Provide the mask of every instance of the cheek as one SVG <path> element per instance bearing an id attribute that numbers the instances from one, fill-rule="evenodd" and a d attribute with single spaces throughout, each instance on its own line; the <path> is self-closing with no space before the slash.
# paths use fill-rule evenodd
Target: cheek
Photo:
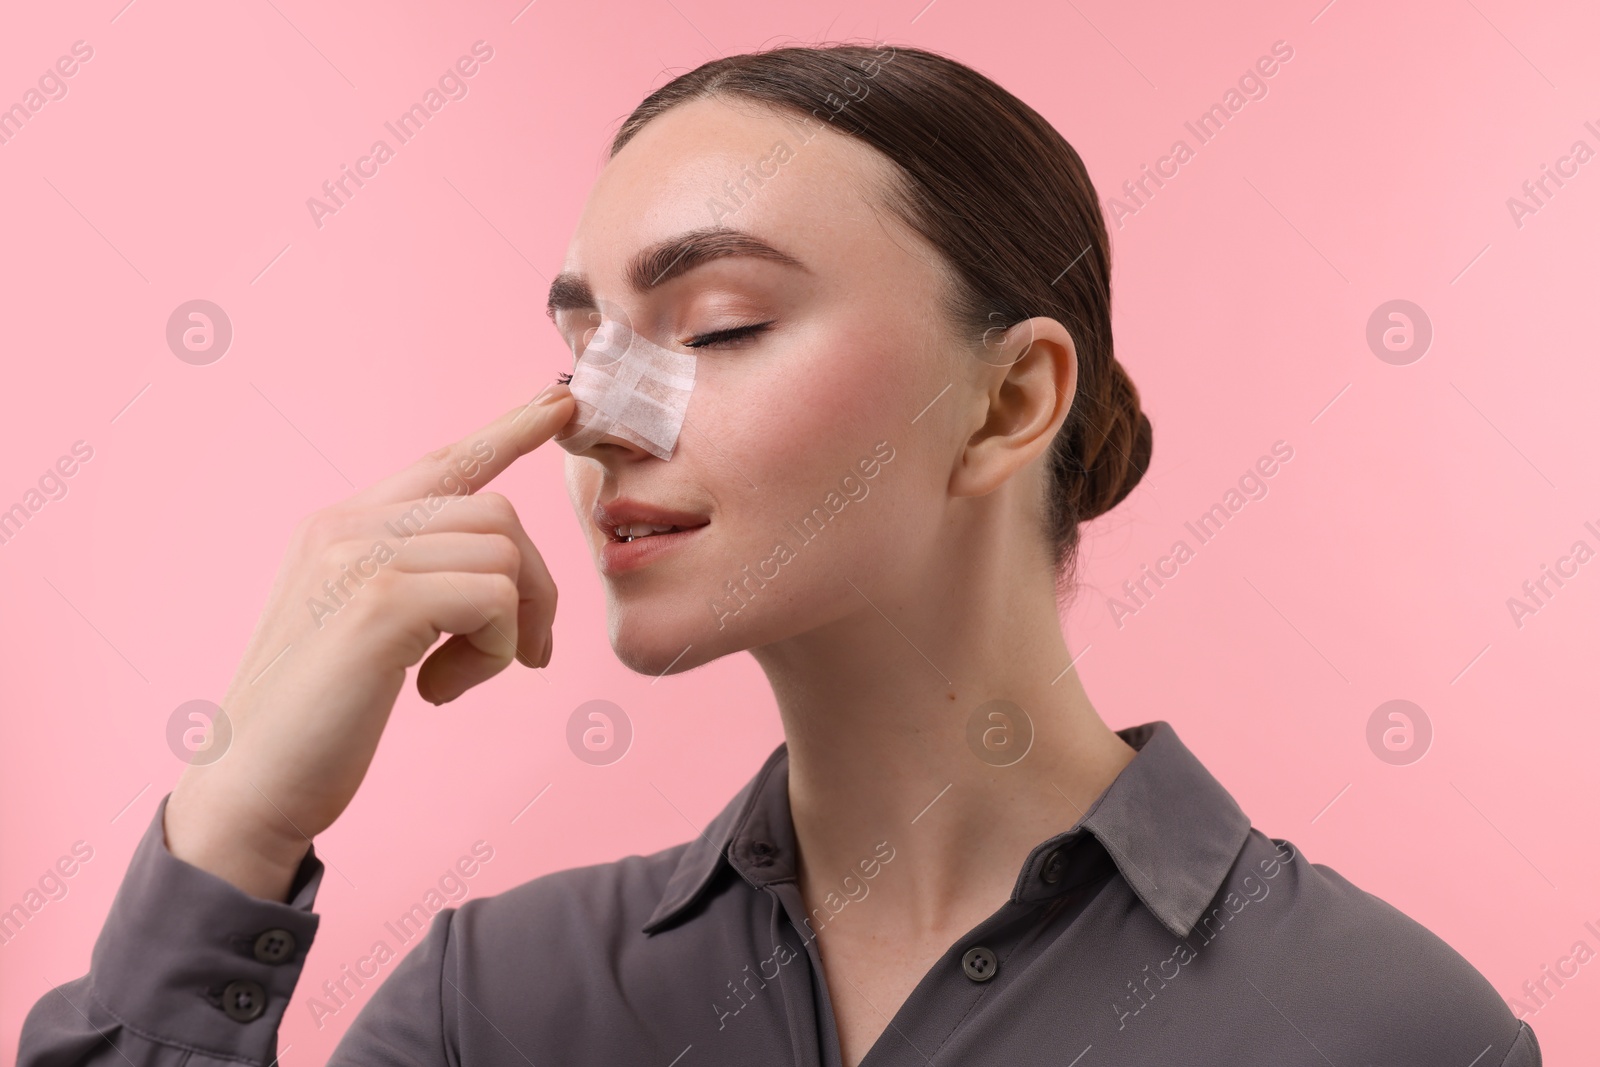
<path id="1" fill-rule="evenodd" d="M 697 369 L 697 385 L 686 416 L 687 425 L 680 441 L 698 446 L 708 464 L 724 457 L 758 486 L 802 481 L 815 485 L 832 482 L 876 441 L 909 439 L 912 419 L 939 389 L 928 387 L 917 367 L 904 364 L 901 353 L 822 336 L 803 338 L 755 359 L 703 359 Z M 733 480 L 747 490 L 751 486 L 735 473 Z"/>
<path id="2" fill-rule="evenodd" d="M 881 533 L 894 525 L 896 512 L 914 512 L 924 479 L 915 468 L 918 444 L 937 420 L 911 421 L 944 386 L 894 352 L 815 341 L 743 363 L 734 358 L 701 361 L 681 444 L 693 449 L 695 467 L 706 474 L 706 486 L 715 494 L 722 523 L 716 577 L 737 576 L 740 563 L 770 555 L 777 541 L 795 544 L 808 517 L 830 513 L 814 525 L 828 527 L 828 537 L 797 553 L 805 562 L 784 565 L 784 572 L 820 578 L 817 567 L 868 570 L 889 543 Z M 786 597 L 804 600 L 800 587 L 811 582 L 785 581 Z M 873 467 L 874 453 L 894 455 L 893 461 Z M 866 478 L 860 465 L 865 460 L 876 475 Z"/>

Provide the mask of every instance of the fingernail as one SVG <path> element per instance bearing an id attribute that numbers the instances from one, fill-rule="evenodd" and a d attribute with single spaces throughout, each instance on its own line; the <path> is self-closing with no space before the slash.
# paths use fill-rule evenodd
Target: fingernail
<path id="1" fill-rule="evenodd" d="M 549 385 L 535 397 L 533 403 L 542 405 L 550 403 L 564 395 L 570 395 L 570 389 L 566 383 L 558 381 Z"/>

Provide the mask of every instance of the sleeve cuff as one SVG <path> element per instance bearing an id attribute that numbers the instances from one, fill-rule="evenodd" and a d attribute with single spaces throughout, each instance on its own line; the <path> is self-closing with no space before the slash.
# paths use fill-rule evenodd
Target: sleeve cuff
<path id="1" fill-rule="evenodd" d="M 320 921 L 311 909 L 325 868 L 310 847 L 295 875 L 287 904 L 254 897 L 223 879 L 172 855 L 165 844 L 163 818 L 170 792 L 162 800 L 133 855 L 92 953 L 91 973 L 93 994 L 125 1027 L 152 1040 L 217 1056 L 264 1064 L 274 1057 L 278 1030 Z"/>

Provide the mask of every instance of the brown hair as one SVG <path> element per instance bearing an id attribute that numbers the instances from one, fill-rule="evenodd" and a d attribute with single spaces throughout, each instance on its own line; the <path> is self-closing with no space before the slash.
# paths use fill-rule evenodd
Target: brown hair
<path id="1" fill-rule="evenodd" d="M 788 47 L 712 60 L 654 90 L 623 122 L 609 149 L 613 157 L 650 121 L 679 103 L 716 95 L 747 99 L 827 124 L 876 148 L 897 166 L 901 180 L 886 206 L 943 254 L 956 279 L 947 311 L 951 321 L 978 336 L 1036 315 L 1055 317 L 1072 333 L 1079 358 L 1078 395 L 1051 448 L 1046 521 L 1058 582 L 1074 567 L 1080 524 L 1109 511 L 1135 487 L 1151 461 L 1152 427 L 1140 408 L 1138 391 L 1112 352 L 1109 245 L 1099 202 L 1085 167 L 1070 143 L 1036 111 L 987 77 L 952 59 L 921 49 L 840 44 L 815 47 Z"/>

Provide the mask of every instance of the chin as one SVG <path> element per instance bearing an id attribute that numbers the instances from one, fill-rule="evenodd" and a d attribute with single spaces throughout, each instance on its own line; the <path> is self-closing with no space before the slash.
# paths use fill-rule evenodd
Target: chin
<path id="1" fill-rule="evenodd" d="M 663 644 L 658 641 L 633 640 L 614 638 L 612 642 L 613 651 L 624 667 L 638 674 L 656 677 L 679 674 L 721 657 L 719 652 L 703 653 L 703 646 L 693 642 L 681 642 L 674 644 Z"/>
<path id="2" fill-rule="evenodd" d="M 681 609 L 665 608 L 658 610 L 619 605 L 613 602 L 608 613 L 609 639 L 615 655 L 626 668 L 642 675 L 661 676 L 667 674 L 678 674 L 711 661 L 732 650 L 724 648 L 725 638 L 710 627 L 684 618 Z"/>

